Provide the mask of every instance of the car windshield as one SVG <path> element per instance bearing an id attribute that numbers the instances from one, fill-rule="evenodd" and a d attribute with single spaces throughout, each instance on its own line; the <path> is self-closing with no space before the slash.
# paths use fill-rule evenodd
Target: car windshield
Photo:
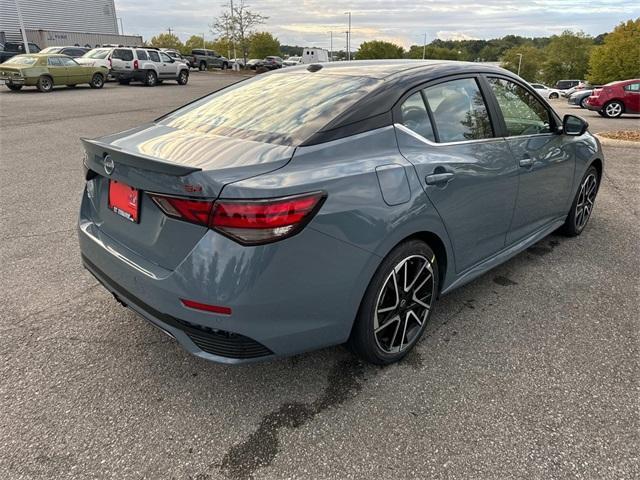
<path id="1" fill-rule="evenodd" d="M 368 93 L 379 81 L 371 78 L 330 75 L 325 76 L 305 71 L 301 73 L 268 75 L 239 83 L 215 93 L 170 114 L 160 120 L 162 124 L 177 128 L 287 145 L 296 144 L 307 138 Z"/>
<path id="2" fill-rule="evenodd" d="M 62 47 L 48 47 L 44 49 L 39 53 L 57 53 L 61 51 L 62 49 Z"/>
<path id="3" fill-rule="evenodd" d="M 110 51 L 110 49 L 93 49 L 84 54 L 83 57 L 87 58 L 98 59 L 103 59 L 107 57 Z"/>
<path id="4" fill-rule="evenodd" d="M 37 62 L 37 58 L 36 57 L 26 56 L 15 56 L 4 62 L 4 64 L 9 65 L 9 64 L 18 65 L 33 65 Z"/>

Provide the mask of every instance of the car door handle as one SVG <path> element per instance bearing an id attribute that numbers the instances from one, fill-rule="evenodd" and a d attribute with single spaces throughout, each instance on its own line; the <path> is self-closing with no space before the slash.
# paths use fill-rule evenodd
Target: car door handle
<path id="1" fill-rule="evenodd" d="M 446 184 L 454 178 L 454 173 L 448 172 L 443 173 L 437 173 L 425 176 L 425 180 L 427 185 L 441 185 Z"/>
<path id="2" fill-rule="evenodd" d="M 519 160 L 519 166 L 521 167 L 528 168 L 532 166 L 535 162 L 536 161 L 532 158 L 528 156 L 525 157 Z"/>

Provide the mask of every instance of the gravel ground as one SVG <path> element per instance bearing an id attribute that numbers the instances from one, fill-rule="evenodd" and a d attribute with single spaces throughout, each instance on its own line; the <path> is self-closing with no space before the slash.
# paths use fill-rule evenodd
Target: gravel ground
<path id="1" fill-rule="evenodd" d="M 340 347 L 265 364 L 237 367 L 214 365 L 184 353 L 173 341 L 119 305 L 81 268 L 74 224 L 83 185 L 79 136 L 93 137 L 138 125 L 236 79 L 232 74 L 194 73 L 187 87 L 167 84 L 154 88 L 108 84 L 102 91 L 61 89 L 49 94 L 0 91 L 0 288 L 0 479 L 129 479 L 152 478 L 183 479 L 379 478 L 488 479 L 628 479 L 640 477 L 639 235 L 638 220 L 639 148 L 606 148 L 606 172 L 592 220 L 582 236 L 572 239 L 552 235 L 483 277 L 441 299 L 421 344 L 402 364 L 381 368 L 362 365 Z M 594 113 L 581 111 L 595 131 L 637 128 L 637 118 L 603 119 Z M 553 104 L 561 111 L 575 111 L 559 101 Z"/>

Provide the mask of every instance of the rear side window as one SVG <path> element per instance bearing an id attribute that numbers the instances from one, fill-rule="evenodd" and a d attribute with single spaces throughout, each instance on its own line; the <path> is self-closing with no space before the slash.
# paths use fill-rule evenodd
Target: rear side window
<path id="1" fill-rule="evenodd" d="M 52 57 L 48 58 L 47 62 L 49 66 L 63 66 L 60 57 Z"/>
<path id="2" fill-rule="evenodd" d="M 426 106 L 421 92 L 416 92 L 409 97 L 400 107 L 401 123 L 406 127 L 425 138 L 435 142 L 435 137 Z"/>
<path id="3" fill-rule="evenodd" d="M 154 62 L 160 62 L 160 57 L 156 51 L 149 51 L 149 58 Z"/>
<path id="4" fill-rule="evenodd" d="M 438 141 L 442 143 L 482 139 L 493 137 L 493 132 L 486 105 L 478 85 L 475 79 L 469 78 L 449 81 L 427 88 L 423 91 L 433 116 L 436 128 Z"/>
<path id="5" fill-rule="evenodd" d="M 292 145 L 300 143 L 345 111 L 374 88 L 381 81 L 369 78 L 310 73 L 306 72 L 260 76 L 239 83 L 208 96 L 165 117 L 160 123 L 176 128 L 287 145 Z"/>
<path id="6" fill-rule="evenodd" d="M 626 91 L 636 92 L 640 92 L 640 83 L 633 83 L 625 86 L 624 89 Z"/>
<path id="7" fill-rule="evenodd" d="M 131 50 L 127 49 L 115 49 L 112 54 L 112 58 L 121 60 L 126 61 L 132 61 L 133 59 L 133 53 Z"/>
<path id="8" fill-rule="evenodd" d="M 192 55 L 201 55 L 203 54 L 201 50 L 192 50 Z"/>
<path id="9" fill-rule="evenodd" d="M 138 59 L 141 60 L 148 60 L 148 56 L 146 51 L 142 50 L 136 50 L 136 54 Z"/>
<path id="10" fill-rule="evenodd" d="M 507 130 L 509 136 L 515 136 L 548 133 L 551 131 L 550 124 L 550 114 L 546 108 L 542 103 L 523 87 L 514 82 L 500 78 L 488 78 L 488 81 L 495 95 L 501 111 L 503 115 Z"/>

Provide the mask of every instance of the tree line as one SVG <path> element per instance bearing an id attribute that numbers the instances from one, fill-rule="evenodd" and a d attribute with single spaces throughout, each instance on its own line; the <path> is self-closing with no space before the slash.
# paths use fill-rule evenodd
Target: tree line
<path id="1" fill-rule="evenodd" d="M 437 39 L 426 45 L 413 45 L 407 50 L 393 43 L 379 40 L 364 41 L 355 53 L 355 59 L 395 59 L 399 58 L 418 59 L 439 59 L 490 62 L 500 62 L 501 66 L 516 73 L 520 70 L 520 76 L 527 80 L 552 84 L 561 79 L 587 79 L 593 84 L 603 84 L 612 81 L 640 77 L 640 18 L 621 23 L 611 32 L 592 37 L 582 32 L 566 31 L 559 35 L 532 38 L 510 35 L 497 39 L 483 40 L 443 40 Z M 264 22 L 267 17 L 246 10 L 243 2 L 238 2 L 238 7 L 234 6 L 235 17 L 225 14 L 215 19 L 209 29 L 218 35 L 217 40 L 205 41 L 202 36 L 193 35 L 184 43 L 173 33 L 163 33 L 151 38 L 150 45 L 158 47 L 173 48 L 187 54 L 198 48 L 209 48 L 231 59 L 234 55 L 240 58 L 263 58 L 270 55 L 288 56 L 301 55 L 303 47 L 283 45 L 269 32 L 253 31 L 254 27 Z M 339 60 L 346 59 L 346 51 L 333 51 L 333 58 Z"/>
<path id="2" fill-rule="evenodd" d="M 582 32 L 565 31 L 561 34 L 548 37 L 529 38 L 512 35 L 490 40 L 435 40 L 427 45 L 412 45 L 407 51 L 398 45 L 388 42 L 375 40 L 362 43 L 355 55 L 357 59 L 408 58 L 413 59 L 440 59 L 487 62 L 500 62 L 503 67 L 516 73 L 520 70 L 520 75 L 529 82 L 537 81 L 552 84 L 561 79 L 587 79 L 594 84 L 603 84 L 613 81 L 640 77 L 640 18 L 621 23 L 611 32 L 592 37 Z"/>

